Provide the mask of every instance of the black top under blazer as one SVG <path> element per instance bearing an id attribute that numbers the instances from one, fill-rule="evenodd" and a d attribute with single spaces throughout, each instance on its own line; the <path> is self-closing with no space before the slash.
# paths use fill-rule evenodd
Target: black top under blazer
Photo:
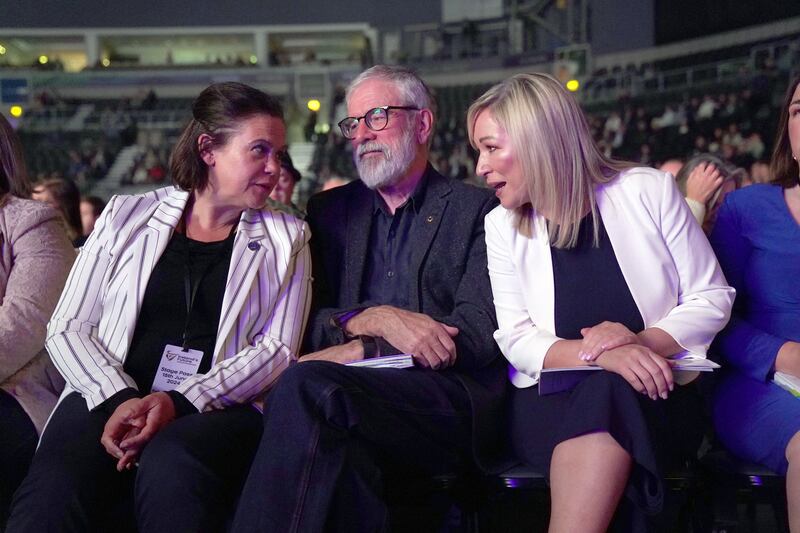
<path id="1" fill-rule="evenodd" d="M 479 466 L 487 471 L 497 471 L 508 465 L 499 452 L 506 433 L 503 400 L 507 384 L 506 362 L 493 338 L 497 324 L 488 274 L 483 217 L 499 203 L 491 190 L 478 188 L 443 176 L 429 165 L 423 178 L 427 180 L 426 192 L 410 237 L 413 243 L 409 272 L 416 277 L 416 291 L 411 289 L 408 310 L 425 314 L 438 321 L 459 328 L 459 334 L 455 338 L 457 357 L 454 367 L 441 372 L 452 373 L 468 390 L 473 412 L 475 458 Z M 372 220 L 374 192 L 357 180 L 346 185 L 317 194 L 309 200 L 307 221 L 311 229 L 311 248 L 314 281 L 311 313 L 304 343 L 304 354 L 344 342 L 343 332 L 331 322 L 334 313 L 357 308 L 364 300 L 361 293 Z"/>

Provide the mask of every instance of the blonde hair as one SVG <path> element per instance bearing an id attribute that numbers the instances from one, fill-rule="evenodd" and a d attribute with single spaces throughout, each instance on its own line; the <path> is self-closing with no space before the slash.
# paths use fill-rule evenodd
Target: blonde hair
<path id="1" fill-rule="evenodd" d="M 578 104 L 556 79 L 546 74 L 533 73 L 515 75 L 492 87 L 471 105 L 467 114 L 468 131 L 471 144 L 477 148 L 474 136 L 475 121 L 481 112 L 489 110 L 497 124 L 507 132 L 513 149 L 525 179 L 531 203 L 516 209 L 516 222 L 519 232 L 530 236 L 534 212 L 546 215 L 550 244 L 558 248 L 571 248 L 576 245 L 582 218 L 590 211 L 594 227 L 594 244 L 599 242 L 599 217 L 595 199 L 595 186 L 609 182 L 621 171 L 635 165 L 606 158 L 599 150 L 593 140 L 586 120 Z"/>

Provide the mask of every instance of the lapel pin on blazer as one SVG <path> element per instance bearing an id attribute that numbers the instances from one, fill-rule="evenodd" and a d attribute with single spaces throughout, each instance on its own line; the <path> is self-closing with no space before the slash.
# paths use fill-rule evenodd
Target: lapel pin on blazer
<path id="1" fill-rule="evenodd" d="M 260 248 L 260 244 L 259 243 L 255 241 L 251 241 L 248 245 L 248 248 L 252 251 L 256 251 Z"/>
<path id="2" fill-rule="evenodd" d="M 426 220 L 427 223 L 432 223 L 434 219 L 433 215 L 429 215 Z"/>

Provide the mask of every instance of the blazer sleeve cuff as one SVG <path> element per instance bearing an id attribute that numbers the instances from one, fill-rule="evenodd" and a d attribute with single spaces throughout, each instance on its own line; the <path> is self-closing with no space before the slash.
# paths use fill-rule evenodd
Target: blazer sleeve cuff
<path id="1" fill-rule="evenodd" d="M 134 398 L 140 398 L 141 395 L 137 389 L 130 387 L 119 391 L 106 400 L 92 408 L 91 410 L 102 411 L 110 416 L 122 403 Z"/>
<path id="2" fill-rule="evenodd" d="M 181 393 L 175 390 L 167 391 L 168 396 L 172 399 L 175 409 L 176 419 L 189 414 L 195 414 L 199 412 L 197 407 L 193 404 Z"/>

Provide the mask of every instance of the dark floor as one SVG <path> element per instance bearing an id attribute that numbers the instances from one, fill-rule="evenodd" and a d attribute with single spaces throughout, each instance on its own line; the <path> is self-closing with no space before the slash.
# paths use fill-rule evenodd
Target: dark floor
<path id="1" fill-rule="evenodd" d="M 482 504 L 478 513 L 463 513 L 458 504 L 452 503 L 446 516 L 436 519 L 422 518 L 426 513 L 412 507 L 403 510 L 406 519 L 395 522 L 393 531 L 422 533 L 546 533 L 549 514 L 549 499 L 546 492 L 511 491 Z M 729 511 L 726 517 L 714 517 L 708 514 L 706 523 L 692 523 L 692 514 L 681 514 L 692 507 L 698 514 L 709 508 L 707 503 L 698 500 L 690 502 L 673 497 L 664 512 L 651 523 L 651 530 L 659 532 L 714 533 L 778 533 L 789 532 L 785 527 L 778 527 L 778 521 L 771 503 L 739 504 L 735 516 Z"/>

